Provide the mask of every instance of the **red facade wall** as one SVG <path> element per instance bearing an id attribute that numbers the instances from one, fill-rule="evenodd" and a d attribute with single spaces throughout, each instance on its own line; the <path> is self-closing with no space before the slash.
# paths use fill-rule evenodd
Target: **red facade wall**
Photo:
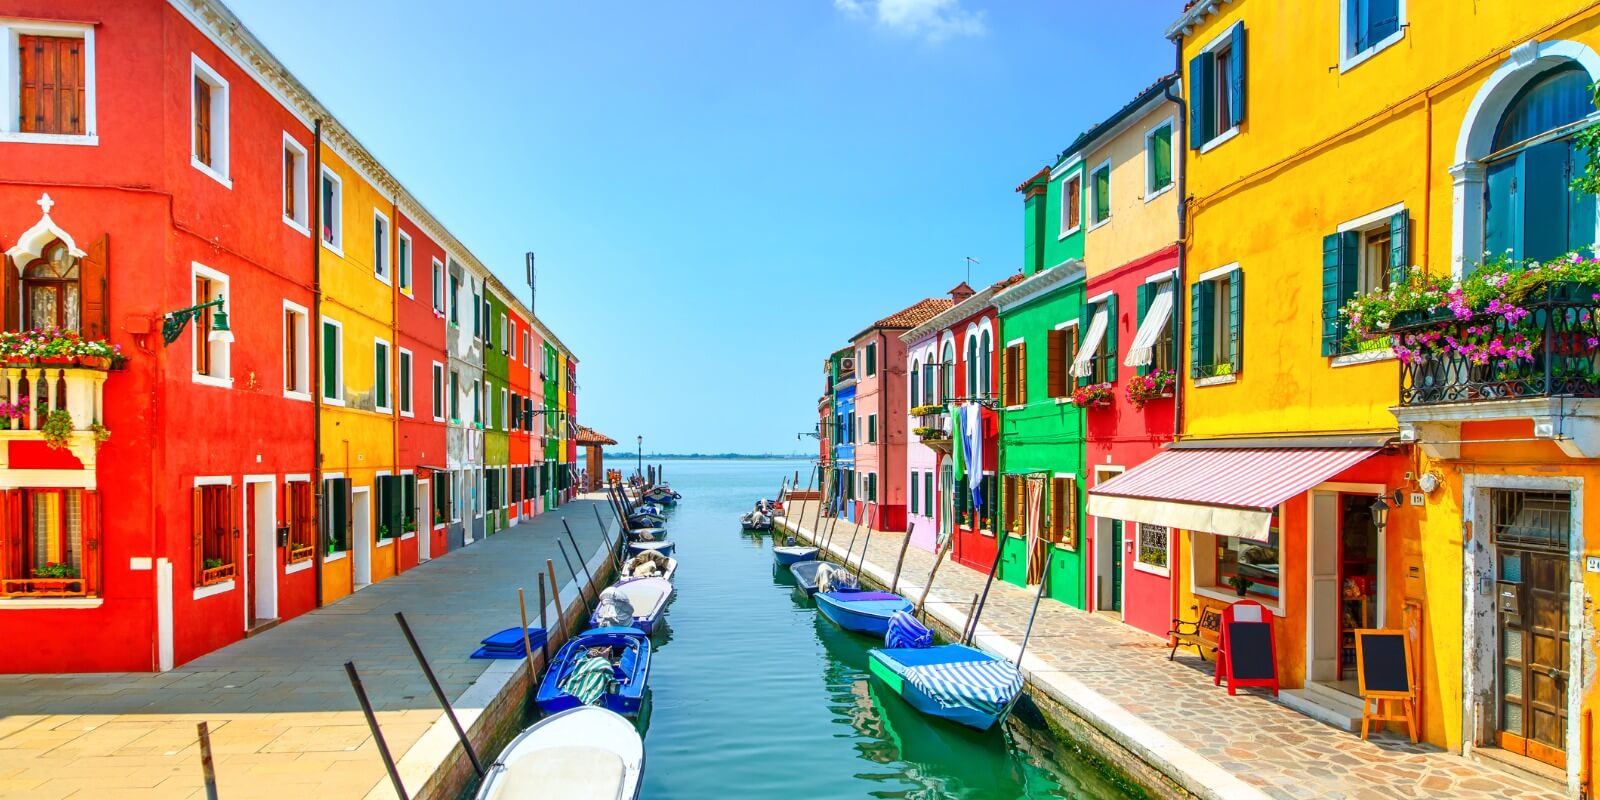
<path id="1" fill-rule="evenodd" d="M 959 398 L 975 398 L 985 394 L 992 398 L 998 398 L 1003 348 L 998 316 L 992 306 L 986 306 L 981 311 L 957 321 L 944 329 L 940 335 L 940 353 L 943 348 L 946 334 L 953 336 L 955 345 L 954 382 Z M 974 511 L 971 515 L 971 523 L 963 526 L 957 518 L 952 525 L 954 540 L 951 556 L 958 562 L 987 574 L 994 565 L 999 541 L 994 531 L 980 529 L 977 524 L 978 514 Z M 968 360 L 965 343 L 969 328 L 982 327 L 986 321 L 992 333 L 992 344 L 989 356 L 990 379 L 988 387 L 969 384 L 967 377 Z M 999 415 L 991 408 L 983 408 L 980 412 L 983 422 L 983 463 L 980 470 L 983 475 L 998 475 Z M 992 518 L 998 498 L 985 496 L 982 502 Z M 980 471 L 968 465 L 969 485 L 977 480 Z M 940 474 L 950 455 L 941 455 L 938 468 Z M 970 509 L 970 493 L 967 502 Z"/>
<path id="2" fill-rule="evenodd" d="M 530 321 L 511 307 L 507 312 L 515 327 L 516 333 L 512 338 L 511 365 L 508 371 L 510 391 L 522 398 L 529 398 L 532 394 L 532 371 L 536 368 L 535 359 L 536 352 L 530 343 L 534 340 Z M 531 433 L 524 424 L 520 423 L 508 432 L 508 459 L 512 469 L 519 473 L 513 477 L 521 484 L 521 468 L 533 464 L 533 450 Z M 528 494 L 528 487 L 523 486 L 520 494 L 516 495 L 522 498 L 511 511 L 513 515 L 528 516 L 534 513 L 534 505 Z"/>
<path id="3" fill-rule="evenodd" d="M 397 429 L 398 469 L 414 471 L 419 481 L 428 481 L 428 490 L 432 491 L 433 477 L 429 468 L 447 466 L 446 421 L 436 418 L 433 403 L 433 363 L 448 365 L 446 350 L 446 323 L 443 315 L 434 311 L 432 273 L 432 262 L 448 265 L 444 249 L 429 233 L 401 211 L 397 215 L 398 230 L 411 238 L 412 258 L 412 291 L 410 297 L 396 289 L 396 339 L 398 346 L 412 352 L 413 366 L 412 416 L 400 415 Z M 419 537 L 429 536 L 429 557 L 436 558 L 447 552 L 448 540 L 445 530 L 432 524 L 430 494 L 423 502 L 429 512 L 418 517 L 417 537 L 399 540 L 397 554 L 401 571 L 419 563 Z"/>

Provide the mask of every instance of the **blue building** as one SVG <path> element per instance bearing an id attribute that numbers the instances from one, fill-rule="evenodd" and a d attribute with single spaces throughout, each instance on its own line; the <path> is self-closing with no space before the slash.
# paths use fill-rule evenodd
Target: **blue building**
<path id="1" fill-rule="evenodd" d="M 860 425 L 856 415 L 856 368 L 854 355 L 835 355 L 833 442 L 834 497 L 843 500 L 847 520 L 855 521 L 859 512 L 859 492 L 855 467 L 855 447 Z M 849 348 L 840 353 L 854 353 Z"/>

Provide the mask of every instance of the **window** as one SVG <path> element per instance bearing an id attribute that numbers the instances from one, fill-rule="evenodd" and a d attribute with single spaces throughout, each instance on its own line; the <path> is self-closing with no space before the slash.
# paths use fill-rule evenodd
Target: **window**
<path id="1" fill-rule="evenodd" d="M 193 319 L 193 379 L 197 382 L 223 387 L 231 386 L 230 358 L 232 337 L 231 332 L 215 329 L 213 319 L 217 307 L 210 307 Z M 227 275 L 199 264 L 192 264 L 192 291 L 191 306 L 221 298 L 224 310 L 230 307 Z"/>
<path id="2" fill-rule="evenodd" d="M 328 477 L 323 480 L 321 525 L 324 545 L 329 556 L 347 552 L 350 548 L 353 493 L 350 479 L 342 477 Z"/>
<path id="3" fill-rule="evenodd" d="M 1002 401 L 1005 406 L 1018 406 L 1026 404 L 1026 351 L 1024 342 L 1018 342 L 1006 347 L 1004 351 Z"/>
<path id="4" fill-rule="evenodd" d="M 504 313 L 500 317 L 500 331 L 501 337 L 499 345 L 502 353 L 507 353 L 511 345 L 510 338 L 512 331 L 510 320 Z"/>
<path id="5" fill-rule="evenodd" d="M 1068 476 L 1053 476 L 1050 481 L 1049 520 L 1047 530 L 1050 541 L 1072 549 L 1077 548 L 1077 519 L 1078 501 L 1074 477 Z"/>
<path id="6" fill-rule="evenodd" d="M 337 405 L 344 405 L 342 350 L 341 343 L 342 325 L 334 320 L 324 318 L 322 325 L 322 395 L 325 401 Z"/>
<path id="7" fill-rule="evenodd" d="M 460 277 L 453 269 L 450 276 L 449 307 L 449 322 L 452 327 L 459 327 L 459 300 L 462 289 Z"/>
<path id="8" fill-rule="evenodd" d="M 953 340 L 949 340 L 944 343 L 942 359 L 940 366 L 943 371 L 943 378 L 941 384 L 941 401 L 948 401 L 957 397 L 954 384 L 955 378 L 955 348 Z"/>
<path id="9" fill-rule="evenodd" d="M 966 383 L 965 390 L 969 398 L 976 398 L 981 396 L 980 385 L 978 375 L 978 359 L 977 338 L 976 334 L 969 334 L 966 341 Z"/>
<path id="10" fill-rule="evenodd" d="M 444 311 L 445 287 L 443 263 L 437 258 L 431 260 L 431 276 L 432 308 L 435 313 L 442 315 Z"/>
<path id="11" fill-rule="evenodd" d="M 444 382 L 443 365 L 438 362 L 432 362 L 432 416 L 435 421 L 444 421 Z"/>
<path id="12" fill-rule="evenodd" d="M 397 378 L 397 385 L 396 392 L 400 414 L 407 417 L 413 416 L 412 400 L 413 396 L 413 353 L 401 347 L 398 351 Z"/>
<path id="13" fill-rule="evenodd" d="M 1513 258 L 1546 260 L 1595 244 L 1597 216 L 1595 196 L 1571 187 L 1571 181 L 1587 167 L 1587 153 L 1571 138 L 1577 123 L 1596 110 L 1586 70 L 1576 64 L 1553 68 L 1529 83 L 1510 104 L 1497 129 L 1493 142 L 1494 154 L 1483 162 L 1487 165 L 1484 219 L 1486 252 L 1498 254 L 1508 252 Z M 1532 144 L 1528 141 L 1561 130 L 1558 137 Z"/>
<path id="14" fill-rule="evenodd" d="M 191 107 L 192 139 L 192 165 L 227 186 L 231 186 L 229 179 L 229 84 L 195 55 L 191 63 L 192 102 Z"/>
<path id="15" fill-rule="evenodd" d="M 1345 10 L 1342 30 L 1343 50 L 1340 69 L 1349 69 L 1371 55 L 1393 43 L 1401 38 L 1403 26 L 1401 19 L 1402 0 L 1344 0 Z"/>
<path id="16" fill-rule="evenodd" d="M 980 396 L 986 398 L 992 396 L 994 384 L 992 380 L 992 351 L 993 347 L 990 333 L 986 328 L 980 335 L 978 354 L 979 362 L 979 382 Z"/>
<path id="17" fill-rule="evenodd" d="M 7 552 L 9 557 L 0 561 L 0 597 L 64 597 L 93 595 L 98 592 L 99 540 L 99 517 L 97 493 L 91 489 L 0 489 L 0 508 L 5 508 L 12 522 L 0 529 L 0 551 Z"/>
<path id="18" fill-rule="evenodd" d="M 0 60 L 0 76 L 10 67 L 16 70 L 6 81 L 10 101 L 3 106 L 10 112 L 0 124 L 0 129 L 37 141 L 57 141 L 66 136 L 90 137 L 95 134 L 94 119 L 93 29 L 87 26 L 19 21 L 11 24 L 0 23 L 0 37 L 8 41 L 15 35 L 17 60 L 9 65 Z"/>
<path id="19" fill-rule="evenodd" d="M 1191 377 L 1198 379 L 1234 375 L 1242 369 L 1242 308 L 1243 290 L 1242 271 L 1235 266 L 1227 268 L 1219 274 L 1207 272 L 1191 289 L 1191 354 L 1190 365 Z"/>
<path id="20" fill-rule="evenodd" d="M 1147 281 L 1137 286 L 1138 327 L 1124 364 L 1138 368 L 1138 374 L 1142 376 L 1157 372 L 1173 370 L 1175 364 L 1173 346 L 1177 317 L 1174 311 L 1176 295 L 1175 281 L 1168 276 L 1159 280 Z"/>
<path id="21" fill-rule="evenodd" d="M 1081 172 L 1075 172 L 1062 182 L 1060 201 L 1061 205 L 1060 236 L 1064 237 L 1078 231 L 1081 225 L 1082 199 L 1082 179 Z"/>
<path id="22" fill-rule="evenodd" d="M 935 503 L 934 484 L 934 475 L 933 471 L 928 471 L 923 474 L 923 479 L 924 489 L 923 493 L 924 501 L 924 516 L 934 516 L 936 507 Z"/>
<path id="23" fill-rule="evenodd" d="M 1146 201 L 1150 199 L 1174 185 L 1173 171 L 1172 146 L 1173 123 L 1169 120 L 1147 132 L 1145 142 L 1146 182 Z"/>
<path id="24" fill-rule="evenodd" d="M 27 329 L 57 327 L 73 331 L 81 331 L 81 284 L 80 259 L 72 255 L 66 244 L 58 239 L 47 245 L 38 258 L 23 266 L 22 275 L 24 303 L 24 325 Z"/>
<path id="25" fill-rule="evenodd" d="M 1117 379 L 1118 331 L 1119 327 L 1118 296 L 1112 292 L 1085 303 L 1079 327 L 1085 331 L 1079 350 L 1074 357 L 1072 372 L 1079 386 L 1104 383 L 1114 383 Z"/>
<path id="26" fill-rule="evenodd" d="M 459 410 L 460 400 L 460 380 L 458 371 L 452 370 L 450 374 L 449 405 L 450 422 L 459 424 L 461 420 L 461 415 Z"/>
<path id="27" fill-rule="evenodd" d="M 193 538 L 193 575 L 195 588 L 213 585 L 233 580 L 235 574 L 235 545 L 239 530 L 239 523 L 235 511 L 235 490 L 230 484 L 197 485 L 194 489 L 192 516 Z"/>
<path id="28" fill-rule="evenodd" d="M 1169 529 L 1165 527 L 1146 523 L 1136 523 L 1136 568 L 1163 575 L 1168 574 L 1169 541 Z"/>
<path id="29" fill-rule="evenodd" d="M 310 400 L 310 372 L 309 353 L 310 349 L 308 315 L 304 307 L 285 301 L 283 323 L 284 365 L 284 396 Z"/>
<path id="30" fill-rule="evenodd" d="M 1091 175 L 1090 187 L 1091 191 L 1091 227 L 1107 222 L 1111 214 L 1111 169 L 1109 160 L 1095 169 Z"/>
<path id="31" fill-rule="evenodd" d="M 342 180 L 330 170 L 324 167 L 321 178 L 319 215 L 322 228 L 321 235 L 323 243 L 331 249 L 342 254 Z"/>
<path id="32" fill-rule="evenodd" d="M 1242 23 L 1237 23 L 1189 61 L 1188 85 L 1194 87 L 1190 93 L 1190 123 L 1189 146 L 1203 151 L 1213 145 L 1214 141 L 1230 136 L 1245 119 L 1245 87 L 1246 63 L 1245 30 Z"/>
<path id="33" fill-rule="evenodd" d="M 412 294 L 412 241 L 410 236 L 403 231 L 399 231 L 395 262 L 397 285 L 402 292 L 408 295 Z"/>
<path id="34" fill-rule="evenodd" d="M 870 414 L 867 418 L 867 439 L 868 443 L 877 443 L 877 414 Z"/>
<path id="35" fill-rule="evenodd" d="M 483 304 L 480 296 L 477 291 L 476 282 L 472 280 L 473 324 L 473 333 L 475 338 L 481 339 L 483 335 Z"/>
<path id="36" fill-rule="evenodd" d="M 914 359 L 911 364 L 911 368 L 908 374 L 909 392 L 909 408 L 916 408 L 921 405 L 921 394 L 920 390 L 921 374 L 920 360 Z"/>
<path id="37" fill-rule="evenodd" d="M 283 221 L 303 233 L 308 232 L 307 165 L 307 150 L 286 133 L 283 137 L 283 183 L 282 187 Z"/>
<path id="38" fill-rule="evenodd" d="M 866 477 L 866 490 L 865 495 L 867 501 L 872 502 L 877 501 L 877 473 L 869 473 Z"/>
<path id="39" fill-rule="evenodd" d="M 451 496 L 451 486 L 452 480 L 448 472 L 435 472 L 432 485 L 433 497 L 433 521 L 435 525 L 442 525 L 454 518 Z"/>
<path id="40" fill-rule="evenodd" d="M 508 321 L 509 335 L 505 338 L 509 352 L 509 357 L 512 362 L 515 362 L 517 358 L 517 350 L 518 342 L 516 321 L 512 320 Z"/>
<path id="41" fill-rule="evenodd" d="M 305 480 L 285 482 L 285 507 L 288 532 L 286 551 L 286 563 L 293 564 L 313 559 L 315 547 L 315 521 L 314 494 L 311 483 Z"/>
<path id="42" fill-rule="evenodd" d="M 869 343 L 865 349 L 866 376 L 870 377 L 876 374 L 876 343 Z"/>
<path id="43" fill-rule="evenodd" d="M 389 221 L 382 213 L 374 211 L 373 234 L 373 263 L 374 273 L 378 280 L 389 283 L 391 278 L 390 274 L 389 253 L 390 246 Z"/>
<path id="44" fill-rule="evenodd" d="M 1280 600 L 1280 516 L 1273 514 L 1266 543 L 1241 538 L 1194 533 L 1195 573 L 1196 584 L 1233 598 L 1239 595 L 1234 580 L 1248 581 L 1245 596 L 1275 604 Z"/>
<path id="45" fill-rule="evenodd" d="M 1348 341 L 1346 323 L 1339 317 L 1339 309 L 1356 294 L 1385 290 L 1395 281 L 1403 282 L 1410 265 L 1409 241 L 1410 233 L 1408 213 L 1404 208 L 1396 206 L 1340 226 L 1339 232 L 1324 237 L 1322 260 L 1322 355 L 1334 356 L 1353 352 L 1360 344 Z M 1374 340 L 1374 348 L 1379 344 L 1387 350 L 1387 341 Z"/>
<path id="46" fill-rule="evenodd" d="M 919 515 L 919 472 L 914 470 L 910 472 L 909 491 L 909 513 L 913 515 Z"/>
<path id="47" fill-rule="evenodd" d="M 502 388 L 499 395 L 499 402 L 498 425 L 501 430 L 509 430 L 509 406 L 507 392 L 507 388 Z"/>
<path id="48" fill-rule="evenodd" d="M 1069 378 L 1072 362 L 1078 350 L 1078 324 L 1073 322 L 1049 331 L 1047 342 L 1047 385 L 1048 395 L 1052 398 L 1069 398 L 1072 394 L 1072 383 Z"/>
<path id="49" fill-rule="evenodd" d="M 374 371 L 373 398 L 374 407 L 376 411 L 386 412 L 391 410 L 390 389 L 390 345 L 384 340 L 374 340 Z"/>

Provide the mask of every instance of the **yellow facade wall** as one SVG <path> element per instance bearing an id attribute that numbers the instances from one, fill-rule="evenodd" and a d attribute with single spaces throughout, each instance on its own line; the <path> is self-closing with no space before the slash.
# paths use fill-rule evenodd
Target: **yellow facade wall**
<path id="1" fill-rule="evenodd" d="M 1105 223 L 1091 226 L 1086 231 L 1084 260 L 1087 275 L 1090 279 L 1159 250 L 1173 243 L 1176 236 L 1178 199 L 1175 183 L 1179 151 L 1184 145 L 1183 124 L 1175 104 L 1163 101 L 1108 142 L 1085 156 L 1085 174 L 1090 175 L 1108 161 L 1111 167 L 1111 215 Z M 1173 129 L 1173 184 L 1153 194 L 1148 193 L 1146 135 L 1151 129 L 1170 124 Z"/>

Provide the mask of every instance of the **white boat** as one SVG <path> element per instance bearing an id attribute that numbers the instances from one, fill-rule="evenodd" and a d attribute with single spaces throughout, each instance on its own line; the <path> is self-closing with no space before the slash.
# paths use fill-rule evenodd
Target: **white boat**
<path id="1" fill-rule="evenodd" d="M 627 561 L 619 572 L 618 584 L 654 577 L 672 580 L 677 566 L 676 559 L 650 551 L 645 551 L 634 556 Z M 652 566 L 646 567 L 646 562 Z"/>
<path id="2" fill-rule="evenodd" d="M 554 797 L 564 800 L 631 800 L 639 795 L 645 761 L 643 741 L 633 724 L 615 712 L 596 706 L 580 706 L 553 715 L 524 730 L 505 748 L 487 772 L 476 800 L 543 800 Z"/>

